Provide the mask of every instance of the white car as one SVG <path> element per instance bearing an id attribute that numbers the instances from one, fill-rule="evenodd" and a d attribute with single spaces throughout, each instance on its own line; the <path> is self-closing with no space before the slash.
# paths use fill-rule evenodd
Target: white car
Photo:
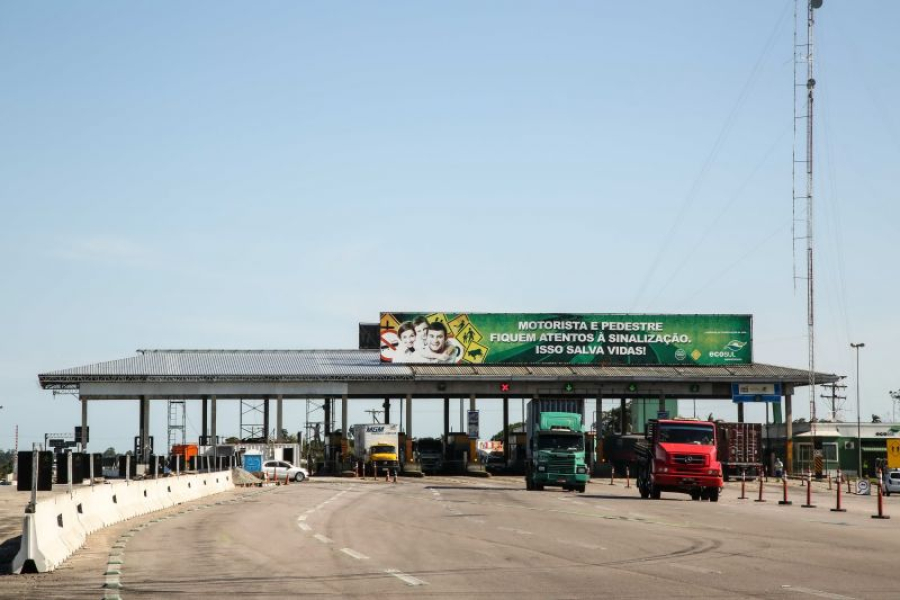
<path id="1" fill-rule="evenodd" d="M 274 478 L 279 481 L 283 481 L 287 478 L 298 483 L 305 481 L 309 477 L 309 473 L 305 468 L 299 467 L 285 461 L 273 460 L 269 460 L 262 463 L 262 471 L 271 478 L 274 473 Z"/>
<path id="2" fill-rule="evenodd" d="M 896 469 L 892 470 L 884 471 L 883 478 L 884 494 L 888 496 L 893 492 L 900 492 L 900 469 Z"/>

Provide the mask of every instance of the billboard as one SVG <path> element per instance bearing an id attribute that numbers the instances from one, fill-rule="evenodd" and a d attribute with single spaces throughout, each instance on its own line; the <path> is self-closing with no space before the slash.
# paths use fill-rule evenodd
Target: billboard
<path id="1" fill-rule="evenodd" d="M 416 364 L 641 365 L 723 365 L 752 363 L 752 317 L 748 315 L 696 315 L 519 313 L 383 312 L 379 321 L 381 362 Z"/>

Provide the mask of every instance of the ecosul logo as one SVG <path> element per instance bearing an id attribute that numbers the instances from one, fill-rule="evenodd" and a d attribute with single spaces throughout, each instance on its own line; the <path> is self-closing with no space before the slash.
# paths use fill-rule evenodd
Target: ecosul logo
<path id="1" fill-rule="evenodd" d="M 724 350 L 716 351 L 710 351 L 708 356 L 715 358 L 736 358 L 736 353 L 746 346 L 746 342 L 742 342 L 737 340 L 732 340 L 722 348 Z"/>

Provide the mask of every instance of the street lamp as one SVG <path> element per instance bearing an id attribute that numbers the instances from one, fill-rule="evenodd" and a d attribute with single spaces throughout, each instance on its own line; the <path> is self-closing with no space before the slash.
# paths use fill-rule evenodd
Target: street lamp
<path id="1" fill-rule="evenodd" d="M 857 410 L 857 437 L 858 459 L 858 477 L 862 477 L 862 459 L 861 436 L 861 418 L 860 399 L 859 362 L 859 349 L 866 345 L 863 343 L 851 343 L 850 347 L 856 350 L 856 388 Z"/>
<path id="2" fill-rule="evenodd" d="M 889 393 L 892 399 L 892 423 L 896 423 L 896 411 L 897 403 L 900 402 L 900 389 L 895 391 L 890 391 Z"/>

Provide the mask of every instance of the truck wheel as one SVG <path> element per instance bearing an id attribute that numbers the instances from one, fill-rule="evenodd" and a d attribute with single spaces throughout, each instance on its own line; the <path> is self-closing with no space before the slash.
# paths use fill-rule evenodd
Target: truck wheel
<path id="1" fill-rule="evenodd" d="M 650 497 L 655 500 L 657 500 L 661 498 L 661 491 L 659 487 L 655 485 L 651 484 L 650 489 Z"/>
<path id="2" fill-rule="evenodd" d="M 710 502 L 718 502 L 719 498 L 720 492 L 719 488 L 713 488 L 711 489 L 710 489 L 708 494 L 708 498 Z"/>
<path id="3" fill-rule="evenodd" d="M 725 482 L 729 482 L 730 480 L 730 476 L 728 472 L 726 470 L 723 474 L 723 478 Z"/>
<path id="4" fill-rule="evenodd" d="M 695 490 L 690 492 L 691 499 L 694 501 L 699 501 L 701 498 L 701 493 L 699 490 Z"/>
<path id="5" fill-rule="evenodd" d="M 578 493 L 585 493 L 586 489 L 586 487 L 584 484 L 576 486 L 576 489 Z"/>
<path id="6" fill-rule="evenodd" d="M 532 482 L 530 478 L 526 476 L 525 480 L 526 484 L 526 490 L 531 491 L 534 489 L 533 483 Z"/>
<path id="7" fill-rule="evenodd" d="M 534 490 L 538 491 L 542 491 L 544 490 L 544 486 L 545 485 L 541 484 L 534 483 L 533 486 Z"/>

